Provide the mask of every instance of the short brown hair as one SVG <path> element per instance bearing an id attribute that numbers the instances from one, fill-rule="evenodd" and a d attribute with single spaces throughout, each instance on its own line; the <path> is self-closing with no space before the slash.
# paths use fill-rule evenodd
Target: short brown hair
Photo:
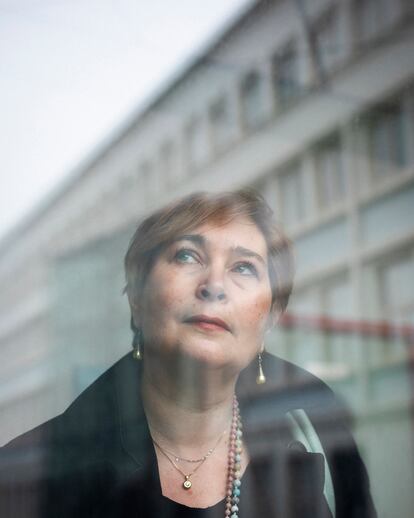
<path id="1" fill-rule="evenodd" d="M 262 196 L 250 188 L 216 194 L 203 192 L 195 193 L 184 197 L 161 208 L 143 220 L 132 237 L 124 262 L 126 277 L 126 284 L 125 289 L 131 301 L 138 301 L 148 275 L 159 253 L 173 241 L 176 237 L 210 221 L 228 222 L 236 217 L 244 216 L 250 218 L 257 226 L 264 236 L 268 250 L 269 275 L 272 292 L 272 309 L 282 312 L 286 309 L 293 285 L 294 265 L 291 243 L 274 221 L 273 212 Z"/>

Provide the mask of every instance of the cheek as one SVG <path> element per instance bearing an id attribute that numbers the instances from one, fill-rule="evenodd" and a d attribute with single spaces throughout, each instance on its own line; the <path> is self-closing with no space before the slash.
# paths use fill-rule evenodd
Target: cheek
<path id="1" fill-rule="evenodd" d="M 241 312 L 242 321 L 249 331 L 253 333 L 264 332 L 269 317 L 271 306 L 271 299 L 268 293 L 263 293 L 254 300 L 253 304 L 251 301 L 245 306 Z"/>
<path id="2" fill-rule="evenodd" d="M 151 283 L 148 287 L 147 296 L 144 300 L 146 316 L 153 321 L 155 320 L 157 323 L 164 322 L 177 313 L 182 306 L 183 301 L 185 298 L 180 287 L 175 283 L 166 280 L 165 282 Z"/>
<path id="3" fill-rule="evenodd" d="M 173 309 L 173 300 L 168 296 L 169 294 L 167 290 L 166 292 L 158 287 L 148 292 L 147 296 L 144 300 L 144 310 L 142 324 L 144 337 L 147 342 L 146 346 L 153 348 L 159 343 L 164 343 L 169 335 L 174 334 L 174 330 L 171 326 L 172 319 L 171 316 Z"/>
<path id="4" fill-rule="evenodd" d="M 152 291 L 150 295 L 145 302 L 147 315 L 151 318 L 162 318 L 171 311 L 173 303 L 173 297 L 170 297 L 171 291 L 169 290 L 157 288 Z"/>

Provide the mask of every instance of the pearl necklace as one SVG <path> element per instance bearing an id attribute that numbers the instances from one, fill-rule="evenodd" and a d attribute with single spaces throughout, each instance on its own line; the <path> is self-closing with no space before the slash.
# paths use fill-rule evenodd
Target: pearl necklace
<path id="1" fill-rule="evenodd" d="M 238 513 L 239 509 L 238 504 L 240 499 L 241 489 L 240 491 L 241 481 L 241 465 L 242 443 L 242 426 L 238 402 L 236 396 L 233 397 L 233 414 L 230 435 L 228 461 L 228 474 L 226 492 L 225 518 L 238 518 Z"/>

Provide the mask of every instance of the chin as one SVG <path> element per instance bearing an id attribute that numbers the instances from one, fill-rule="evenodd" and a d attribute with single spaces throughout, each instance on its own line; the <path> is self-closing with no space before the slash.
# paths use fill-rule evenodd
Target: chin
<path id="1" fill-rule="evenodd" d="M 189 344 L 188 342 L 180 348 L 181 356 L 185 359 L 195 362 L 206 367 L 215 368 L 221 368 L 228 367 L 232 362 L 233 364 L 231 357 L 229 357 L 229 347 L 225 347 L 224 344 L 212 340 L 204 339 L 200 339 L 198 340 L 192 340 Z"/>
<path id="2" fill-rule="evenodd" d="M 180 350 L 183 362 L 193 363 L 195 367 L 200 369 L 222 371 L 228 373 L 232 372 L 236 375 L 246 367 L 248 360 L 242 364 L 242 359 L 239 351 L 234 350 L 231 345 L 209 340 L 198 340 L 183 346 Z"/>

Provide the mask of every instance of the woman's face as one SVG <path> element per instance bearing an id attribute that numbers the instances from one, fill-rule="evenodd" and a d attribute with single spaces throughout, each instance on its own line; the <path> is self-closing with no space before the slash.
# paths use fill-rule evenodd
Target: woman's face
<path id="1" fill-rule="evenodd" d="M 268 272 L 267 245 L 263 235 L 256 225 L 246 217 L 239 217 L 226 224 L 208 223 L 196 228 L 175 240 L 158 256 L 146 282 L 140 305 L 134 312 L 135 318 L 143 333 L 146 355 L 154 353 L 165 356 L 182 355 L 214 367 L 228 366 L 238 372 L 249 364 L 262 347 L 264 333 L 269 322 L 272 298 Z"/>

